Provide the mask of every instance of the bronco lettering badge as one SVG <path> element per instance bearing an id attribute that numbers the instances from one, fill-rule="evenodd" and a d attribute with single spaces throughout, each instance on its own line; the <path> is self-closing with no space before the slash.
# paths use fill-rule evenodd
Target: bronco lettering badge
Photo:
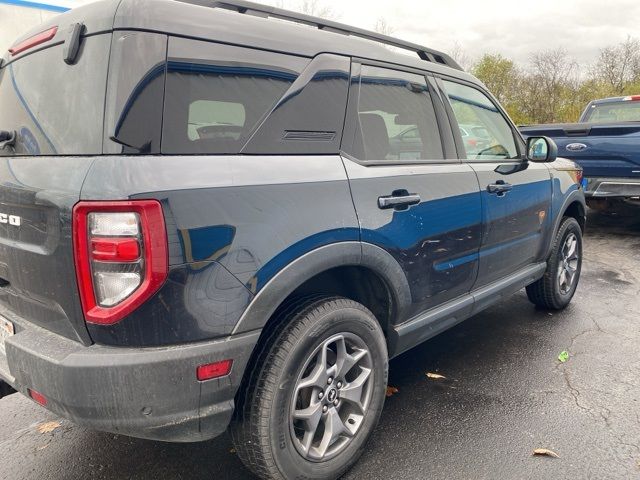
<path id="1" fill-rule="evenodd" d="M 21 224 L 21 217 L 14 215 L 9 215 L 5 213 L 0 213 L 0 224 L 7 224 L 15 226 L 20 226 Z"/>

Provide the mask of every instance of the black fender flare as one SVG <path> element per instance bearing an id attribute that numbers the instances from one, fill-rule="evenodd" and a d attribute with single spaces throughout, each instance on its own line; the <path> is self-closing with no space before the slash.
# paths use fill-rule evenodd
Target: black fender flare
<path id="1" fill-rule="evenodd" d="M 554 223 L 550 241 L 544 258 L 547 259 L 551 253 L 552 247 L 552 242 L 555 235 L 558 230 L 568 208 L 574 203 L 579 203 L 582 207 L 582 211 L 585 212 L 583 222 L 586 222 L 586 212 L 587 210 L 585 197 L 583 191 L 579 189 L 573 191 L 568 195 L 566 196 L 560 209 L 554 220 Z"/>
<path id="2" fill-rule="evenodd" d="M 233 330 L 232 335 L 262 329 L 277 309 L 287 297 L 306 281 L 323 272 L 333 268 L 345 266 L 361 266 L 371 269 L 385 282 L 391 294 L 394 307 L 394 317 L 402 320 L 411 303 L 411 295 L 407 278 L 397 261 L 385 250 L 372 244 L 354 241 L 329 244 L 313 250 L 299 257 L 277 273 L 256 295 L 243 314 Z"/>

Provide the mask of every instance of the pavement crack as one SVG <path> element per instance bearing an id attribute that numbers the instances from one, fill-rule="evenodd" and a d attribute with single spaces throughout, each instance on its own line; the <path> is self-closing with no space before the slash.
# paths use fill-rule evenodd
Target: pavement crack
<path id="1" fill-rule="evenodd" d="M 563 377 L 571 395 L 574 400 L 576 406 L 581 410 L 590 415 L 594 415 L 593 414 L 592 410 L 585 406 L 581 404 L 579 397 L 580 397 L 580 393 L 578 389 L 573 386 L 570 379 L 569 373 L 566 369 L 562 369 L 562 373 Z"/>

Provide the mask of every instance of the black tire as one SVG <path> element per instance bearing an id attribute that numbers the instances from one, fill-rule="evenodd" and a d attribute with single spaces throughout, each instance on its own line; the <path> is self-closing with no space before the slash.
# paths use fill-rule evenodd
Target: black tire
<path id="1" fill-rule="evenodd" d="M 577 221 L 570 217 L 564 217 L 553 241 L 552 251 L 547 262 L 547 267 L 543 277 L 526 288 L 527 295 L 530 301 L 537 306 L 553 310 L 560 310 L 565 308 L 571 301 L 575 293 L 580 278 L 582 262 L 582 231 Z M 567 242 L 571 238 L 575 238 L 577 258 L 575 262 L 575 272 L 570 285 L 561 281 L 562 268 L 567 265 L 565 258 Z M 567 274 L 565 268 L 565 280 Z"/>
<path id="2" fill-rule="evenodd" d="M 230 429 L 234 444 L 240 459 L 254 474 L 267 479 L 334 479 L 343 475 L 358 459 L 363 452 L 367 441 L 378 422 L 384 404 L 388 373 L 388 357 L 385 338 L 380 326 L 373 314 L 359 303 L 343 298 L 316 298 L 298 302 L 281 313 L 275 327 L 268 333 L 257 354 L 239 395 L 235 414 Z M 333 449 L 342 448 L 329 458 L 312 460 L 304 457 L 302 451 L 293 410 L 300 413 L 305 406 L 298 407 L 304 388 L 314 389 L 308 395 L 310 404 L 323 402 L 320 424 L 332 415 L 350 415 L 341 424 L 355 430 L 353 437 L 343 434 L 331 444 Z M 346 335 L 348 342 L 360 342 L 361 350 L 347 350 L 347 342 L 343 344 L 353 360 L 364 350 L 363 359 L 371 368 L 363 368 L 358 363 L 344 374 L 343 390 L 336 394 L 340 373 L 333 381 L 333 387 L 325 387 L 320 394 L 316 383 L 310 387 L 300 387 L 317 369 L 324 370 L 332 362 L 312 362 L 316 351 L 333 353 L 331 340 Z M 350 403 L 346 398 L 347 385 L 355 384 L 354 374 L 366 374 L 365 370 L 370 370 L 370 376 L 366 376 L 366 392 L 359 397 L 367 405 L 354 428 Z M 339 406 L 331 407 L 336 397 L 330 398 L 331 393 L 338 395 Z M 323 428 L 317 432 L 323 440 L 329 429 Z M 320 449 L 310 444 L 307 452 Z M 310 433 L 311 440 L 317 438 Z M 323 410 L 330 407 L 334 410 Z"/>

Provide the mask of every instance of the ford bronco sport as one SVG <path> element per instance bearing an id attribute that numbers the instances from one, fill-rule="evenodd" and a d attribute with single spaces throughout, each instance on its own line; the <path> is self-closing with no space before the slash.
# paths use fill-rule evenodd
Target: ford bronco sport
<path id="1" fill-rule="evenodd" d="M 55 413 L 90 428 L 156 440 L 186 442 L 210 439 L 230 428 L 240 458 L 258 475 L 269 478 L 335 479 L 356 462 L 380 416 L 384 404 L 389 360 L 524 287 L 534 305 L 557 310 L 569 304 L 580 278 L 585 207 L 578 166 L 557 158 L 554 143 L 540 136 L 525 143 L 506 114 L 481 83 L 442 52 L 333 22 L 242 1 L 123 0 L 98 2 L 61 15 L 21 38 L 3 55 L 0 80 L 0 396 L 18 391 Z"/>

